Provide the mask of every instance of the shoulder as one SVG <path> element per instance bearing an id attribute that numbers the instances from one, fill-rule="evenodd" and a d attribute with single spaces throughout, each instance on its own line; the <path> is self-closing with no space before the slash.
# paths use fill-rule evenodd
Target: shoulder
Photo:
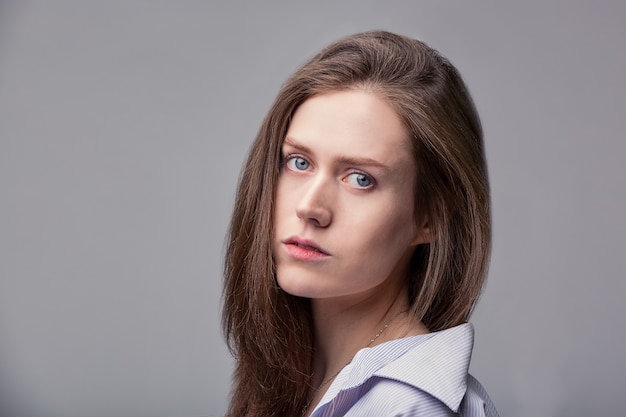
<path id="1" fill-rule="evenodd" d="M 462 415 L 470 417 L 474 416 L 479 417 L 499 417 L 498 413 L 494 405 L 486 391 L 480 383 L 472 376 L 468 374 L 467 385 L 467 389 L 461 405 Z"/>
<path id="2" fill-rule="evenodd" d="M 467 389 L 459 408 L 454 411 L 446 404 L 429 393 L 415 387 L 396 380 L 374 377 L 342 399 L 338 398 L 338 405 L 341 409 L 341 403 L 348 406 L 338 414 L 332 413 L 328 415 L 343 415 L 347 417 L 367 416 L 388 417 L 452 417 L 456 416 L 467 417 L 499 417 L 494 405 L 484 389 L 477 380 L 468 374 L 467 379 Z"/>
<path id="3" fill-rule="evenodd" d="M 361 387 L 360 397 L 345 415 L 350 416 L 375 416 L 398 417 L 421 416 L 446 417 L 456 415 L 445 404 L 429 394 L 413 386 L 391 379 L 374 377 Z"/>
<path id="4" fill-rule="evenodd" d="M 497 417 L 497 413 L 484 389 L 468 372 L 473 342 L 473 327 L 467 323 L 448 330 L 386 343 L 373 348 L 360 351 L 349 365 L 338 376 L 318 406 L 316 416 L 430 416 Z"/>

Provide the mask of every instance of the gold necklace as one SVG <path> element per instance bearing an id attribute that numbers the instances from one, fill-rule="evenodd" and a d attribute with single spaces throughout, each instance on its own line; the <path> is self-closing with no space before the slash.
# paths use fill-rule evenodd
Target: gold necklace
<path id="1" fill-rule="evenodd" d="M 311 398 L 304 407 L 301 415 L 304 417 L 313 399 L 318 392 L 326 385 L 336 378 L 339 374 L 345 367 L 351 363 L 352 359 L 351 359 L 342 366 L 338 371 L 328 378 L 321 383 L 314 391 Z M 377 334 L 372 337 L 369 342 L 364 348 L 370 347 L 382 334 L 391 324 L 398 316 L 404 313 L 408 312 L 408 309 L 401 311 L 397 313 L 387 322 L 384 325 L 377 333 Z"/>

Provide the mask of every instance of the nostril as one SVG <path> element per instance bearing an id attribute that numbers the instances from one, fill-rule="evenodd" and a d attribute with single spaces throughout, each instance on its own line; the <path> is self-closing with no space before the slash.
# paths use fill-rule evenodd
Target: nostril
<path id="1" fill-rule="evenodd" d="M 318 207 L 316 208 L 298 209 L 297 214 L 299 218 L 318 227 L 327 227 L 330 223 L 331 218 L 331 214 L 329 210 L 325 208 Z"/>
<path id="2" fill-rule="evenodd" d="M 332 197 L 330 194 L 332 187 L 328 180 L 328 176 L 316 175 L 308 185 L 307 189 L 300 199 L 296 208 L 298 217 L 304 221 L 308 222 L 317 227 L 327 227 L 332 219 L 331 206 Z"/>

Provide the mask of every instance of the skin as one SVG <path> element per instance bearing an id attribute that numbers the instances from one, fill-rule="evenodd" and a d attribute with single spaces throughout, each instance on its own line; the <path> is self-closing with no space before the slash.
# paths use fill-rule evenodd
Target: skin
<path id="1" fill-rule="evenodd" d="M 391 107 L 375 94 L 360 90 L 348 90 L 315 96 L 301 105 L 295 113 L 283 146 L 283 163 L 277 190 L 275 216 L 277 276 L 280 286 L 291 294 L 315 299 L 341 297 L 358 301 L 387 280 L 404 283 L 406 264 L 416 245 L 425 242 L 426 230 L 416 227 L 413 210 L 414 164 L 402 123 Z M 288 242 L 290 238 L 309 243 L 325 253 L 314 254 L 301 251 L 292 256 Z"/>
<path id="2" fill-rule="evenodd" d="M 314 386 L 318 386 L 344 366 L 395 313 L 408 309 L 407 274 L 409 260 L 417 245 L 428 241 L 428 223 L 416 224 L 413 204 L 415 169 L 404 126 L 390 105 L 374 93 L 356 89 L 321 94 L 308 99 L 295 112 L 282 148 L 283 161 L 277 189 L 274 224 L 275 230 L 274 253 L 277 269 L 277 281 L 283 290 L 293 295 L 312 298 L 315 344 L 314 367 Z M 393 323 L 377 343 L 399 337 L 427 332 L 424 326 L 405 315 Z M 312 392 L 312 404 L 318 402 L 326 388 Z"/>

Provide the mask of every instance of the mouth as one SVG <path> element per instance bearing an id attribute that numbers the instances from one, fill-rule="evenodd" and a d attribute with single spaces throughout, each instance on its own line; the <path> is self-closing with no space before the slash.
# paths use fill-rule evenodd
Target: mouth
<path id="1" fill-rule="evenodd" d="M 314 242 L 310 240 L 303 239 L 296 237 L 291 237 L 284 240 L 282 243 L 293 249 L 295 249 L 299 252 L 308 252 L 315 255 L 320 256 L 327 256 L 331 255 Z"/>

